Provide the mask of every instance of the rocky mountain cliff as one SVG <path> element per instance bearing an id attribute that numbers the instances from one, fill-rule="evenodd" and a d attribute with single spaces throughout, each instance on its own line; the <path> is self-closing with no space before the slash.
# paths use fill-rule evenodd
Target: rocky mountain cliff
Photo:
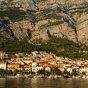
<path id="1" fill-rule="evenodd" d="M 46 40 L 53 36 L 64 38 L 67 38 L 76 42 L 80 44 L 81 43 L 88 45 L 88 10 L 88 0 L 0 0 L 0 15 L 1 19 L 5 19 L 9 21 L 7 24 L 11 30 L 12 30 L 14 35 L 16 38 L 17 39 L 25 39 L 29 41 L 35 40 L 37 39 L 41 39 Z M 1 30 L 1 35 L 4 36 L 9 37 L 5 30 L 4 31 L 3 33 Z M 0 28 L 2 29 L 6 29 L 5 28 L 4 26 Z M 7 18 L 9 19 L 6 19 Z"/>

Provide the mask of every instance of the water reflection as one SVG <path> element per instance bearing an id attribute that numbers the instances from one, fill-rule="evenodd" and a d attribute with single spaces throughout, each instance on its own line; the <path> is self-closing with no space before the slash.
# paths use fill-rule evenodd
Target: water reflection
<path id="1" fill-rule="evenodd" d="M 0 78 L 0 88 L 5 88 L 6 86 L 6 79 L 4 78 Z"/>
<path id="2" fill-rule="evenodd" d="M 0 78 L 0 88 L 88 88 L 88 79 L 62 79 L 64 78 L 56 79 L 45 79 L 39 78 L 29 79 L 25 79 L 11 78 L 5 79 L 7 78 Z"/>

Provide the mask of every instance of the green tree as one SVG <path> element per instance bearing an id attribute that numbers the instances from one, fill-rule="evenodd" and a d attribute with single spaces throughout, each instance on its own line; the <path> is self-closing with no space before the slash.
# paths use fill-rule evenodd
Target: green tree
<path id="1" fill-rule="evenodd" d="M 52 72 L 46 71 L 45 72 L 45 76 L 49 76 L 51 73 Z"/>
<path id="2" fill-rule="evenodd" d="M 57 75 L 62 75 L 62 71 L 59 69 L 55 67 L 56 68 L 51 68 L 51 73 Z"/>
<path id="3" fill-rule="evenodd" d="M 83 70 L 82 75 L 86 75 L 86 71 L 85 73 Z"/>
<path id="4" fill-rule="evenodd" d="M 36 72 L 39 74 L 45 75 L 43 74 L 45 74 L 45 70 L 43 69 Z"/>
<path id="5" fill-rule="evenodd" d="M 64 68 L 63 75 L 70 75 L 70 72 L 69 72 L 65 69 Z"/>
<path id="6" fill-rule="evenodd" d="M 72 75 L 76 76 L 79 75 L 79 71 L 75 69 L 72 70 Z"/>
<path id="7" fill-rule="evenodd" d="M 7 74 L 8 76 L 12 76 L 13 75 L 13 71 L 11 70 L 7 70 Z"/>
<path id="8" fill-rule="evenodd" d="M 15 69 L 13 72 L 13 75 L 20 74 L 21 74 L 22 71 L 20 70 Z"/>
<path id="9" fill-rule="evenodd" d="M 0 69 L 0 76 L 5 76 L 6 74 L 6 70 L 2 69 Z"/>

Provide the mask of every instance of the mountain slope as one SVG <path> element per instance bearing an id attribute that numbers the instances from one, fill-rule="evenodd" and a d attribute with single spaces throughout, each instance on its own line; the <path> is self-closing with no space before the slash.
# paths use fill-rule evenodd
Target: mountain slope
<path id="1" fill-rule="evenodd" d="M 85 45 L 80 45 L 80 47 L 78 47 L 78 45 L 72 41 L 67 40 L 69 39 L 63 38 L 65 39 L 59 38 L 52 37 L 52 38 L 47 41 L 43 42 L 45 41 L 42 42 L 41 40 L 36 40 L 31 43 L 29 43 L 26 41 L 19 41 L 7 39 L 6 38 L 0 39 L 0 51 L 2 51 L 6 52 L 11 56 L 12 56 L 17 53 L 22 53 L 26 54 L 30 53 L 34 51 L 45 51 L 50 53 L 51 52 L 57 55 L 58 56 L 60 56 L 72 58 L 81 58 L 88 59 L 88 54 L 87 50 L 88 52 L 88 47 L 84 46 Z"/>

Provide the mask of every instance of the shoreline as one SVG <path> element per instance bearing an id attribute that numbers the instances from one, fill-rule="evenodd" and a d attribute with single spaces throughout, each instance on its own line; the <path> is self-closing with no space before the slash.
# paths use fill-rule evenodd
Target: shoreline
<path id="1" fill-rule="evenodd" d="M 0 77 L 0 79 L 3 78 L 16 78 L 23 79 L 21 78 L 27 79 L 25 78 L 32 79 L 36 79 L 34 78 L 38 79 L 36 78 L 47 79 L 58 79 L 62 78 L 67 79 L 88 79 L 88 77 L 67 77 L 67 78 L 62 76 L 60 77 L 54 78 L 56 77 L 49 78 L 51 77 L 31 77 L 33 78 L 29 77 L 24 77 L 26 76 L 22 77 L 11 76 L 7 76 L 5 77 Z"/>

